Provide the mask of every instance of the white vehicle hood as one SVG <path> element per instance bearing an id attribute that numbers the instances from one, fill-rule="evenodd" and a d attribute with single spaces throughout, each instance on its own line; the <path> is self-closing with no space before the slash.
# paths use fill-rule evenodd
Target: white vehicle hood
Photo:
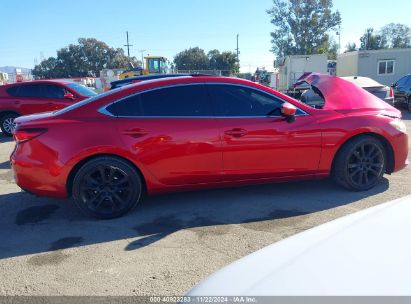
<path id="1" fill-rule="evenodd" d="M 188 295 L 193 296 L 202 295 L 247 296 L 271 296 L 336 295 L 411 295 L 411 195 L 403 198 L 361 211 L 330 222 L 275 243 L 241 259 L 213 274 L 191 290 Z"/>

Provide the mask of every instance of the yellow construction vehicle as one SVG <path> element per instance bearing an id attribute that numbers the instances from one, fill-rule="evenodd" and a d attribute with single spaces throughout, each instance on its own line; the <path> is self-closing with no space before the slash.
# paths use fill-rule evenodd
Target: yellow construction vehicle
<path id="1" fill-rule="evenodd" d="M 167 67 L 166 58 L 159 56 L 146 56 L 145 59 L 145 65 L 144 69 L 140 67 L 134 68 L 132 65 L 131 69 L 125 71 L 119 75 L 119 79 L 124 79 L 130 77 L 143 75 L 154 74 L 163 74 L 167 72 Z"/>

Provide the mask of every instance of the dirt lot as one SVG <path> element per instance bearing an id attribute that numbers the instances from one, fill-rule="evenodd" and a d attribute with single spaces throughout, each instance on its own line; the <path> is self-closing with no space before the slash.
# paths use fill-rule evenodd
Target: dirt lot
<path id="1" fill-rule="evenodd" d="M 368 192 L 348 192 L 336 186 L 328 180 L 269 185 L 168 195 L 146 199 L 140 207 L 128 216 L 116 220 L 102 221 L 91 220 L 79 214 L 70 201 L 62 201 L 35 197 L 22 191 L 13 183 L 8 158 L 15 144 L 0 135 L 0 295 L 181 295 L 207 275 L 235 260 L 265 246 L 301 231 L 331 220 L 411 193 L 411 167 L 385 179 L 379 186 Z M 408 130 L 411 131 L 411 115 L 405 114 Z"/>

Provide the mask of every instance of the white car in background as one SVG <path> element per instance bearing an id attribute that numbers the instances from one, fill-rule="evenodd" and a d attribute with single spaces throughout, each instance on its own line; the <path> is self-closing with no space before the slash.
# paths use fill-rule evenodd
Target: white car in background
<path id="1" fill-rule="evenodd" d="M 338 296 L 411 296 L 411 195 L 403 198 L 361 211 L 330 222 L 275 243 L 237 261 L 213 274 L 192 289 L 187 295 L 192 296 Z"/>
<path id="2" fill-rule="evenodd" d="M 394 93 L 392 88 L 388 86 L 383 85 L 372 79 L 367 77 L 353 76 L 349 76 L 345 77 L 339 77 L 357 85 L 362 88 L 391 105 L 394 105 Z M 301 96 L 300 100 L 305 103 L 316 108 L 321 108 L 324 103 L 324 99 L 312 89 L 310 89 L 303 92 Z"/>

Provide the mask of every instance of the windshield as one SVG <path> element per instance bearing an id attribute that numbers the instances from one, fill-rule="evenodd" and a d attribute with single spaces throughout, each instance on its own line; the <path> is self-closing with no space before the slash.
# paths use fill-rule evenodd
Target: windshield
<path id="1" fill-rule="evenodd" d="M 97 94 L 96 92 L 83 85 L 76 83 L 67 83 L 66 85 L 70 88 L 72 89 L 81 95 L 89 97 L 96 96 Z"/>
<path id="2" fill-rule="evenodd" d="M 115 89 L 114 89 L 101 94 L 95 94 L 94 96 L 81 101 L 73 104 L 67 107 L 60 110 L 54 112 L 54 114 L 59 115 L 67 112 L 80 107 L 84 105 L 99 99 L 106 96 L 110 95 L 117 92 L 123 88 L 124 87 L 120 87 Z"/>

